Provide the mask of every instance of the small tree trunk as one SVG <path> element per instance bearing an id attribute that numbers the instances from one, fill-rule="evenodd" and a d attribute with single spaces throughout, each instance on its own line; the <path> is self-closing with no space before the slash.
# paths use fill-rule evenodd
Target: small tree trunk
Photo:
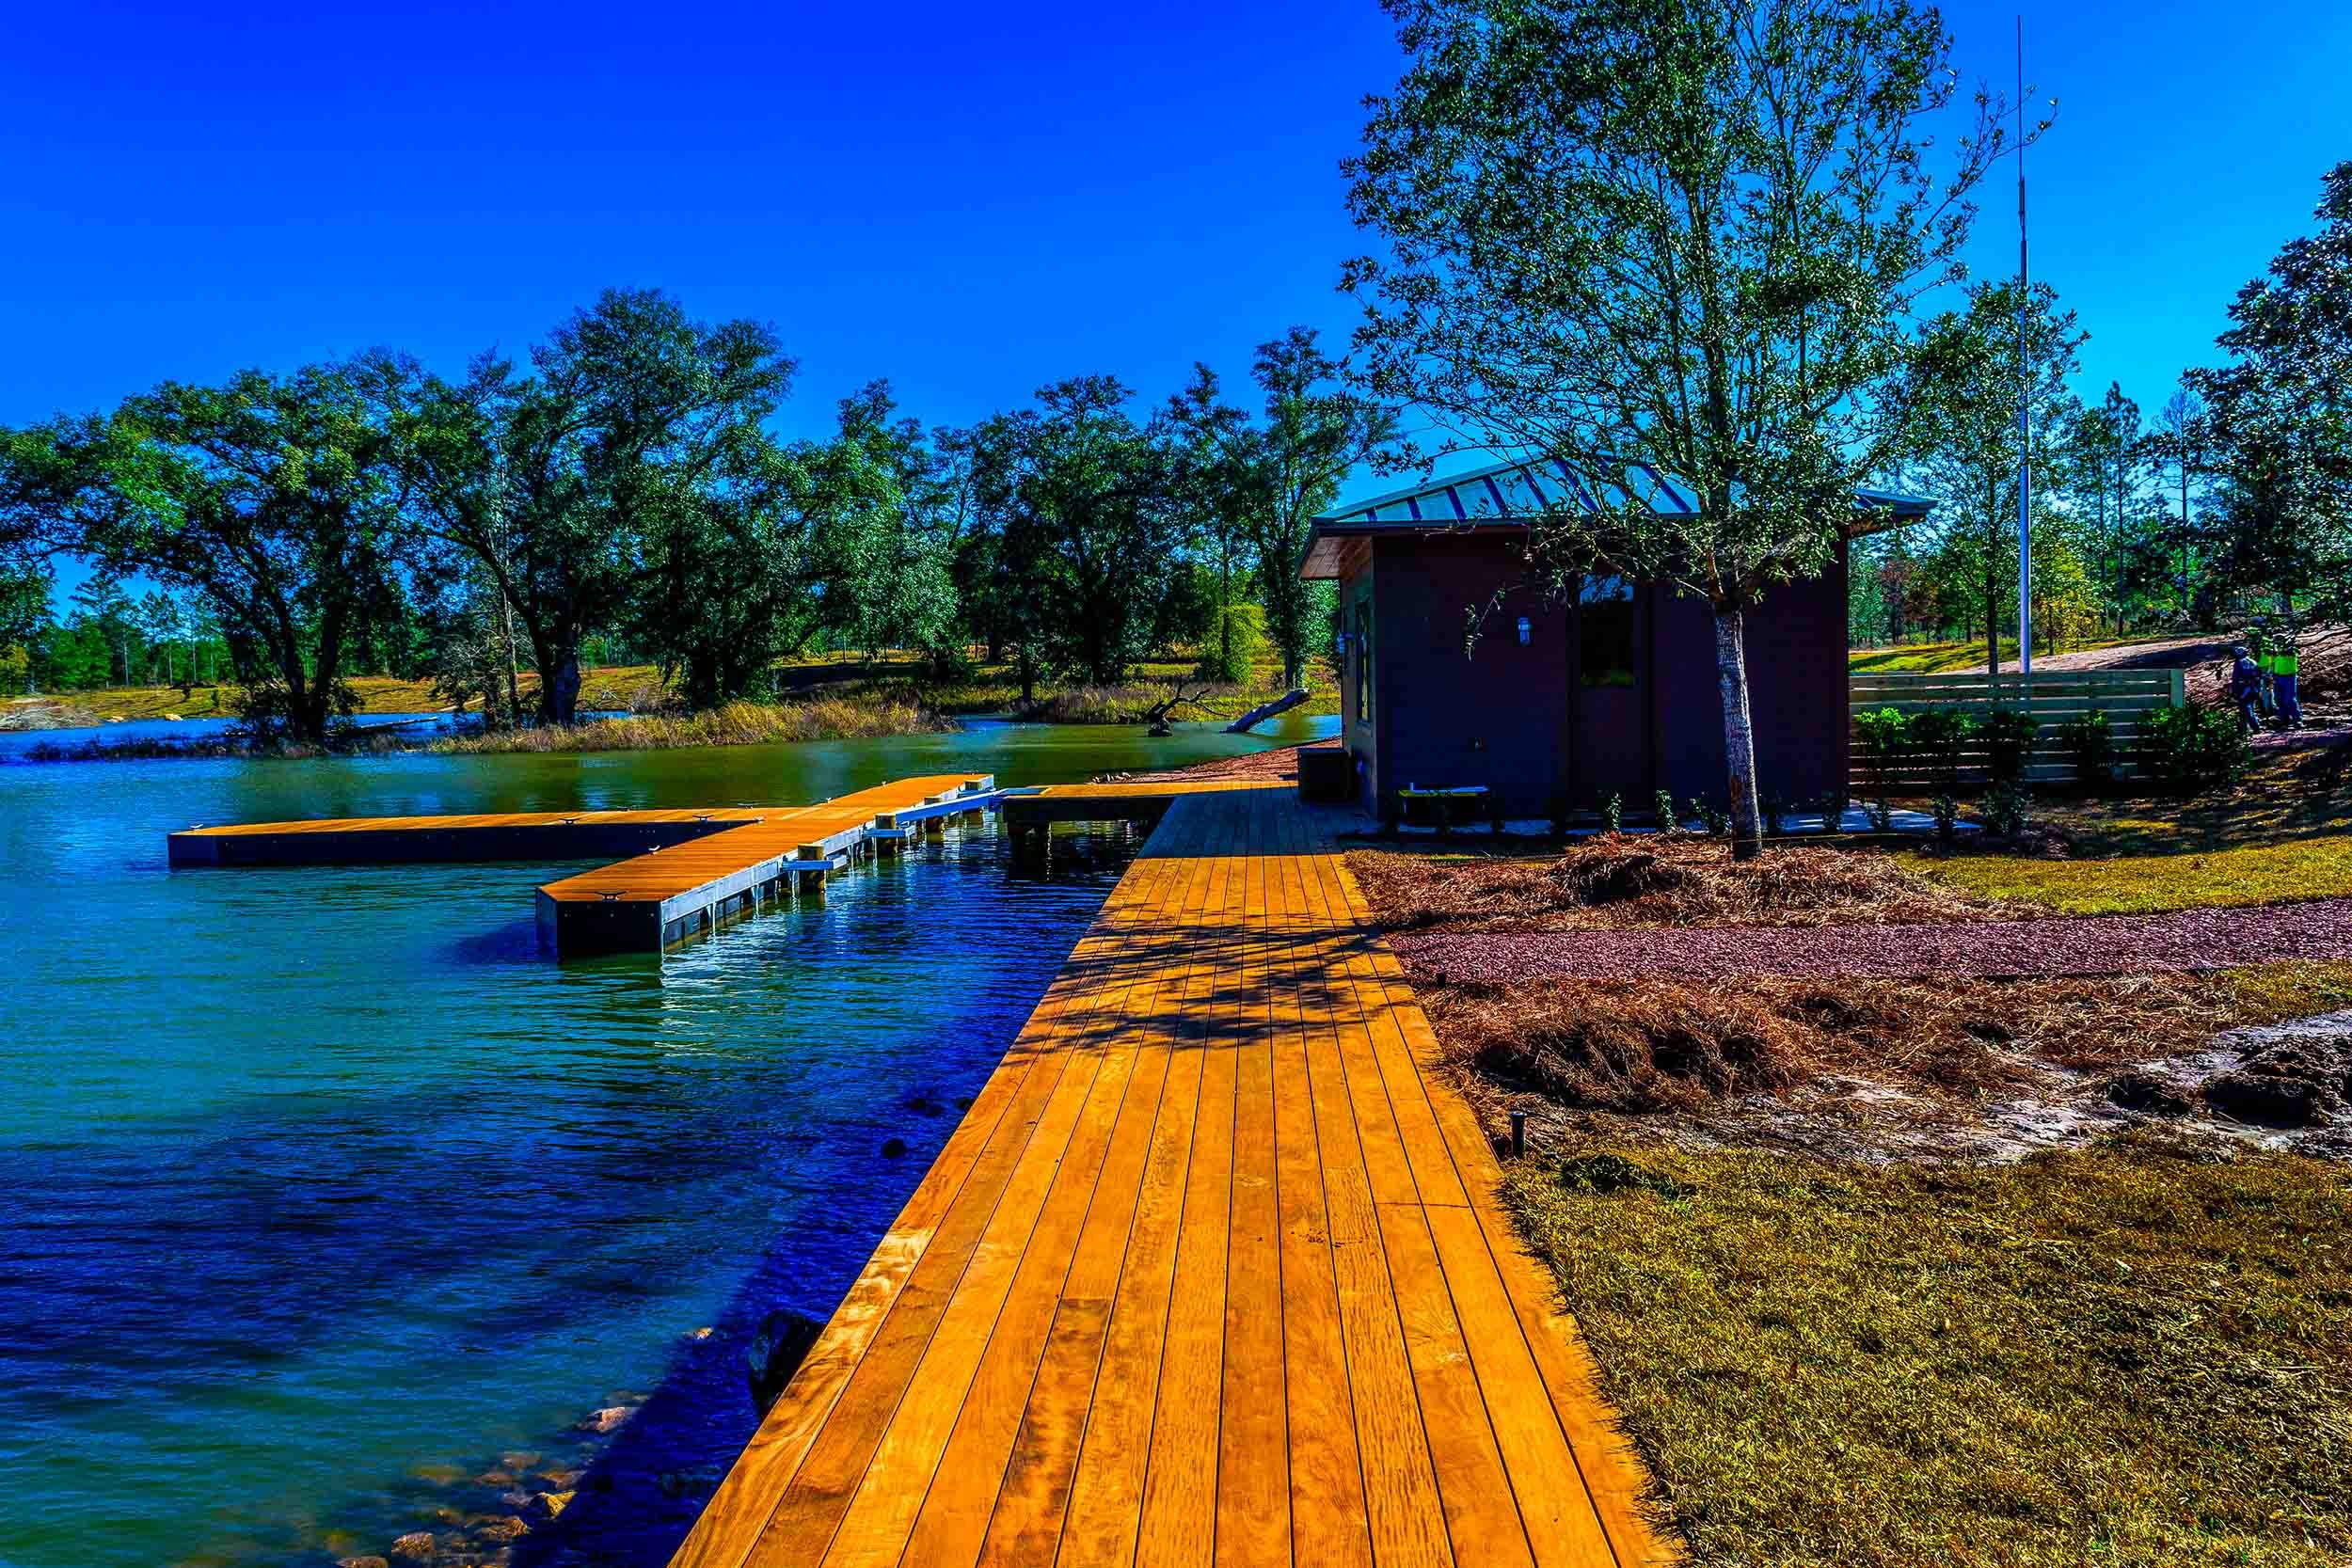
<path id="1" fill-rule="evenodd" d="M 1754 739 L 1744 653 L 1744 617 L 1741 606 L 1719 604 L 1715 608 L 1716 659 L 1725 745 L 1733 855 L 1735 860 L 1755 859 L 1761 850 L 1760 813 L 1756 775 Z"/>
<path id="2" fill-rule="evenodd" d="M 581 678 L 577 647 L 566 648 L 559 657 L 555 670 L 543 682 L 543 708 L 553 724 L 569 725 L 575 722 Z"/>
<path id="3" fill-rule="evenodd" d="M 505 678 L 509 727 L 518 721 L 519 711 L 518 657 L 513 601 L 501 585 L 501 600 L 505 649 Z M 488 705 L 485 702 L 485 723 Z"/>

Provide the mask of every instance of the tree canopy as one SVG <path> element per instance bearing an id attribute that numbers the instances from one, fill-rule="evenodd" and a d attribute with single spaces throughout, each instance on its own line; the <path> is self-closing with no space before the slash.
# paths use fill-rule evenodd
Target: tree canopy
<path id="1" fill-rule="evenodd" d="M 2007 145 L 1999 102 L 1981 89 L 1957 117 L 1948 41 L 1936 12 L 1899 0 L 1765 0 L 1757 5 L 1692 7 L 1655 0 L 1531 5 L 1486 0 L 1388 0 L 1409 61 L 1395 91 L 1372 100 L 1363 150 L 1348 166 L 1352 214 L 1388 243 L 1346 270 L 1367 310 L 1359 340 L 1375 393 L 1416 404 L 1458 445 L 1556 458 L 1588 478 L 1595 505 L 1561 505 L 1536 526 L 1530 565 L 1554 594 L 1585 570 L 1662 580 L 1707 598 L 1714 610 L 1735 843 L 1750 854 L 1760 843 L 1744 663 L 1743 611 L 1762 591 L 1832 562 L 1857 487 L 1891 463 L 1907 427 L 1899 394 L 1919 341 L 1910 327 L 1923 293 L 1954 277 L 1973 214 L 1968 196 Z M 1693 504 L 1662 506 L 1645 482 L 1613 493 L 1631 460 L 1675 478 Z M 1931 166 L 1937 130 L 1953 132 L 1946 168 Z"/>

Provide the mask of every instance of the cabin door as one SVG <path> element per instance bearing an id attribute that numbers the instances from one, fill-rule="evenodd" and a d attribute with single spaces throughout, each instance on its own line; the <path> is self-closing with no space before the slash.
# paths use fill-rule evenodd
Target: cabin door
<path id="1" fill-rule="evenodd" d="M 1594 576 L 1581 580 L 1570 642 L 1571 682 L 1569 759 L 1571 805 L 1592 807 L 1616 794 L 1629 813 L 1646 809 L 1652 776 L 1649 752 L 1646 598 L 1623 578 Z"/>

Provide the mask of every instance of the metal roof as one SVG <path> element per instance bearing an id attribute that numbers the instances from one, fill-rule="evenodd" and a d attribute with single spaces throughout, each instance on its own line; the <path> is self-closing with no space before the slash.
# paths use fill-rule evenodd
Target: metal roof
<path id="1" fill-rule="evenodd" d="M 1342 506 L 1318 516 L 1299 571 L 1306 578 L 1337 577 L 1339 539 L 1389 532 L 1420 533 L 1523 528 L 1528 520 L 1574 505 L 1597 512 L 1645 503 L 1656 514 L 1689 516 L 1698 512 L 1695 495 L 1679 481 L 1646 464 L 1629 462 L 1598 476 L 1578 471 L 1557 458 L 1502 461 Z M 1845 530 L 1851 538 L 1926 516 L 1935 504 L 1931 499 L 1875 489 L 1856 490 L 1857 515 Z"/>

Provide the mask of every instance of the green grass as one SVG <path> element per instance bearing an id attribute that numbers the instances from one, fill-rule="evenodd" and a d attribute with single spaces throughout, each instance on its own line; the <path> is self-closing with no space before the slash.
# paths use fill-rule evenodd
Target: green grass
<path id="1" fill-rule="evenodd" d="M 2029 902 L 2058 913 L 2075 915 L 2150 913 L 2190 909 L 2247 906 L 2312 898 L 2352 896 L 2352 836 L 2341 834 L 2207 851 L 2058 860 L 2021 856 L 1966 855 L 1943 860 L 1913 852 L 1898 857 L 1901 864 L 1961 891 L 1981 897 Z"/>
<path id="2" fill-rule="evenodd" d="M 1902 644 L 1883 648 L 1859 648 L 1849 650 L 1851 674 L 1938 673 L 1983 668 L 1985 644 L 1981 638 L 1972 641 Z M 2153 638 L 2104 638 L 2064 641 L 2057 652 L 2073 652 L 2122 646 Z M 2012 636 L 2001 641 L 2001 657 L 2005 667 L 2013 666 L 2018 657 L 2018 643 Z M 2037 648 L 2037 657 L 2046 657 L 2050 650 Z"/>
<path id="3" fill-rule="evenodd" d="M 1695 1562 L 1753 1568 L 2125 1564 L 2336 1565 L 2352 1553 L 2352 1195 L 2342 1167 L 2281 1154 L 2219 1159 L 2145 1136 L 2006 1165 L 1963 1168 L 1823 1164 L 1780 1154 L 1589 1145 L 1565 1164 L 1531 1159 L 1511 1166 L 1505 1193 L 1537 1251 L 1549 1260 Z"/>

